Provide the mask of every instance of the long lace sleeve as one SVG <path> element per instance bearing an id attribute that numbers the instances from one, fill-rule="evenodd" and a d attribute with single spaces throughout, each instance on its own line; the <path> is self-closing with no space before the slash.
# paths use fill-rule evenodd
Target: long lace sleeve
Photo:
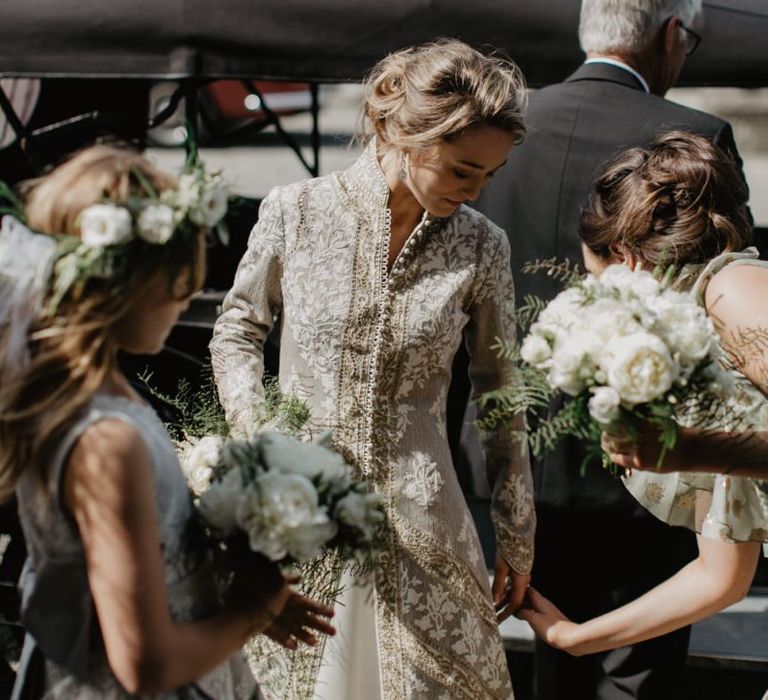
<path id="1" fill-rule="evenodd" d="M 233 286 L 223 302 L 223 312 L 216 322 L 210 347 L 214 375 L 220 399 L 231 427 L 236 433 L 247 434 L 256 427 L 257 408 L 264 395 L 263 379 L 264 369 L 264 343 L 274 324 L 274 319 L 282 305 L 281 283 L 284 246 L 284 225 L 278 190 L 273 190 L 262 202 L 259 213 L 259 219 L 250 236 L 247 250 L 238 267 Z"/>
<path id="2" fill-rule="evenodd" d="M 522 428 L 522 420 L 519 425 L 513 425 L 481 435 L 489 485 L 492 494 L 491 511 L 499 552 L 517 573 L 528 574 L 532 567 L 536 519 L 533 501 L 533 489 L 527 445 L 512 434 Z M 485 254 L 481 256 L 481 269 L 485 270 L 485 277 L 481 279 L 473 301 L 466 333 L 466 343 L 470 358 L 469 368 L 473 399 L 485 392 L 498 389 L 508 381 L 511 368 L 510 361 L 498 355 L 493 347 L 501 338 L 511 345 L 515 340 L 515 324 L 512 315 L 514 307 L 514 289 L 509 262 L 510 252 L 506 235 L 494 226 Z"/>

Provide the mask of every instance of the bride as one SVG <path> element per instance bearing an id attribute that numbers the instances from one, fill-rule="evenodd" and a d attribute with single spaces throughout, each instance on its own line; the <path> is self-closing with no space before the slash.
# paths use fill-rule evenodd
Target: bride
<path id="1" fill-rule="evenodd" d="M 510 432 L 488 436 L 485 449 L 497 545 L 495 580 L 491 591 L 481 546 L 450 459 L 444 415 L 453 357 L 462 342 L 469 348 L 474 392 L 493 390 L 504 383 L 509 362 L 492 349 L 498 338 L 511 338 L 515 327 L 508 310 L 514 302 L 507 239 L 503 232 L 464 203 L 475 199 L 523 135 L 524 81 L 512 62 L 484 55 L 456 40 L 444 40 L 392 54 L 377 64 L 366 83 L 367 148 L 356 163 L 343 172 L 273 190 L 262 204 L 260 216 L 214 332 L 211 348 L 216 382 L 229 420 L 238 431 L 252 431 L 263 394 L 263 345 L 277 314 L 281 314 L 280 381 L 282 390 L 304 399 L 310 407 L 312 431 L 332 430 L 336 448 L 374 484 L 388 514 L 388 528 L 375 577 L 374 606 L 361 604 L 346 616 L 358 629 L 345 629 L 342 619 L 333 658 L 325 653 L 324 667 L 342 669 L 348 688 L 316 689 L 330 698 L 511 699 L 512 692 L 494 604 L 504 618 L 521 603 L 532 566 L 535 519 L 528 459 Z M 319 659 L 306 658 L 295 665 L 279 697 L 302 698 L 312 695 Z M 372 663 L 364 666 L 356 655 L 367 646 L 374 651 Z M 327 557 L 329 576 L 338 576 L 338 566 Z"/>

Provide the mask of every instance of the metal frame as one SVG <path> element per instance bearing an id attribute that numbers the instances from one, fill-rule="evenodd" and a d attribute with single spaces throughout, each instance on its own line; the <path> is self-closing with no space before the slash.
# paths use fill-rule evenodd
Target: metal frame
<path id="1" fill-rule="evenodd" d="M 242 79 L 241 83 L 249 93 L 259 98 L 268 124 L 274 126 L 279 137 L 295 154 L 310 176 L 317 177 L 319 173 L 321 139 L 319 127 L 319 84 L 310 83 L 311 104 L 310 109 L 312 124 L 310 139 L 312 154 L 312 163 L 305 157 L 296 138 L 284 129 L 279 116 L 270 108 L 261 92 L 252 80 Z M 146 123 L 147 130 L 162 124 L 174 114 L 183 98 L 184 99 L 187 134 L 185 146 L 188 156 L 197 151 L 198 137 L 198 126 L 201 113 L 198 92 L 201 85 L 210 81 L 199 81 L 195 79 L 179 80 L 179 87 L 171 94 L 168 104 L 157 114 L 149 118 Z M 20 119 L 4 90 L 0 87 L 0 108 L 18 139 L 22 152 L 30 164 L 36 168 L 44 164 L 36 161 L 33 142 L 35 137 L 87 120 L 98 121 L 104 114 L 98 111 L 92 111 L 33 130 L 29 129 Z M 237 134 L 244 135 L 253 128 L 250 124 L 236 131 Z"/>

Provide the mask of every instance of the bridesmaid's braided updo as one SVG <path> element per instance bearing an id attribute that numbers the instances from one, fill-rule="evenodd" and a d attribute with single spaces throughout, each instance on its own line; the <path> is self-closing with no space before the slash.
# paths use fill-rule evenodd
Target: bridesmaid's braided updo
<path id="1" fill-rule="evenodd" d="M 580 234 L 583 242 L 595 254 L 606 259 L 618 251 L 629 254 L 649 267 L 702 263 L 726 251 L 739 251 L 751 243 L 752 223 L 748 208 L 748 188 L 736 164 L 728 154 L 703 137 L 678 131 L 672 131 L 658 137 L 647 146 L 629 149 L 606 164 L 593 185 L 582 212 Z"/>

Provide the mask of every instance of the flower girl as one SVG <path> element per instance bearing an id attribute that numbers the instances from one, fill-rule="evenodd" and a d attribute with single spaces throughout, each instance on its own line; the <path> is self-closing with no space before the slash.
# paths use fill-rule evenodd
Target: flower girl
<path id="1" fill-rule="evenodd" d="M 14 696 L 54 698 L 118 698 L 150 695 L 165 698 L 258 698 L 262 695 L 239 650 L 252 635 L 263 631 L 289 647 L 315 642 L 314 632 L 334 633 L 327 621 L 332 612 L 295 592 L 276 567 L 236 572 L 223 581 L 213 575 L 208 554 L 196 536 L 190 496 L 172 445 L 155 412 L 136 394 L 118 368 L 116 352 L 155 353 L 203 280 L 206 232 L 226 210 L 226 197 L 198 164 L 176 180 L 131 151 L 98 145 L 84 151 L 24 189 L 26 227 L 16 217 L 4 216 L 0 237 L 0 497 L 16 493 L 29 554 L 22 577 L 22 620 L 27 632 Z"/>

